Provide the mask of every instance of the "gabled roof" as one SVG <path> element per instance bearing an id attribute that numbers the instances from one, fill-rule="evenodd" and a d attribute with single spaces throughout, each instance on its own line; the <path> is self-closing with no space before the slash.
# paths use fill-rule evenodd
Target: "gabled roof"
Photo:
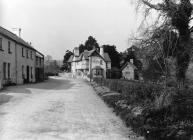
<path id="1" fill-rule="evenodd" d="M 102 59 L 103 57 L 104 61 L 109 62 L 111 62 L 111 60 L 108 53 L 104 53 L 104 57 L 99 54 L 96 50 L 92 50 L 94 51 L 90 51 L 89 58 L 95 51 Z"/>
<path id="2" fill-rule="evenodd" d="M 122 71 L 126 66 L 131 65 L 129 66 L 133 67 L 133 69 L 137 69 L 137 68 L 134 64 L 130 62 L 126 62 L 121 68 Z"/>
<path id="3" fill-rule="evenodd" d="M 75 61 L 81 61 L 83 57 L 87 60 L 90 59 L 88 58 L 94 54 L 95 51 L 102 59 L 104 59 L 105 62 L 111 62 L 111 60 L 108 53 L 104 53 L 104 57 L 102 57 L 96 50 L 92 50 L 90 51 L 86 50 L 80 54 L 78 58 L 77 56 Z M 71 56 L 68 61 L 69 62 L 73 62 L 74 55 L 71 55 Z"/>
<path id="4" fill-rule="evenodd" d="M 68 60 L 68 61 L 70 64 L 73 60 L 74 55 L 71 55 L 69 59 Z"/>
<path id="5" fill-rule="evenodd" d="M 35 50 L 31 45 L 26 42 L 21 38 L 19 37 L 15 34 L 7 30 L 0 26 L 0 33 L 2 36 L 6 36 L 5 37 L 10 39 L 14 41 L 19 44 L 23 45 L 28 48 L 31 49 Z"/>
<path id="6" fill-rule="evenodd" d="M 108 53 L 104 53 L 104 58 L 106 62 L 111 62 L 111 60 Z"/>

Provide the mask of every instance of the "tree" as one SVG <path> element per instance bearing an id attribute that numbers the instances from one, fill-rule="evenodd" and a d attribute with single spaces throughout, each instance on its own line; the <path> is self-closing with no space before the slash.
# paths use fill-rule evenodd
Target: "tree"
<path id="1" fill-rule="evenodd" d="M 116 51 L 116 46 L 112 45 L 103 45 L 104 51 L 104 52 L 108 53 L 111 60 L 111 65 L 112 67 L 116 67 L 119 68 L 120 66 L 120 56 L 117 50 Z"/>
<path id="2" fill-rule="evenodd" d="M 87 40 L 86 39 L 85 44 L 80 44 L 79 47 L 79 53 L 81 53 L 85 51 L 83 50 L 88 50 L 89 51 L 95 49 L 99 50 L 100 48 L 95 38 L 91 36 L 89 36 Z"/>
<path id="3" fill-rule="evenodd" d="M 161 0 L 161 3 L 154 1 L 154 3 L 149 1 L 150 0 L 138 0 L 139 4 L 142 4 L 146 6 L 145 12 L 145 18 L 149 14 L 152 9 L 157 11 L 159 15 L 158 16 L 157 22 L 159 26 L 160 27 L 164 25 L 172 28 L 172 30 L 176 30 L 178 34 L 179 38 L 179 45 L 176 46 L 175 58 L 176 60 L 176 79 L 178 83 L 178 88 L 183 88 L 186 76 L 186 71 L 187 71 L 190 60 L 191 50 L 191 35 L 192 27 L 188 27 L 190 23 L 193 18 L 192 17 L 193 6 L 191 2 L 191 0 Z M 164 20 L 162 21 L 164 22 L 159 22 L 160 19 Z"/>
<path id="4" fill-rule="evenodd" d="M 130 59 L 133 59 L 133 62 L 135 66 L 136 66 L 138 71 L 141 71 L 142 69 L 142 63 L 139 59 L 138 54 L 139 48 L 134 45 L 132 45 L 132 46 L 125 51 L 126 52 L 122 52 L 118 55 L 120 55 L 121 66 L 123 66 L 125 63 L 130 61 Z"/>
<path id="5" fill-rule="evenodd" d="M 86 49 L 85 45 L 81 44 L 79 46 L 79 52 L 80 54 L 85 51 L 83 50 L 87 50 Z"/>
<path id="6" fill-rule="evenodd" d="M 64 56 L 63 63 L 63 65 L 61 69 L 64 70 L 69 71 L 70 69 L 70 63 L 68 61 L 71 56 L 72 55 L 74 54 L 70 51 L 68 50 L 67 50 Z"/>
<path id="7" fill-rule="evenodd" d="M 85 46 L 86 50 L 90 50 L 94 49 L 94 48 L 99 50 L 99 46 L 95 38 L 91 36 L 89 36 L 87 41 L 85 42 Z"/>

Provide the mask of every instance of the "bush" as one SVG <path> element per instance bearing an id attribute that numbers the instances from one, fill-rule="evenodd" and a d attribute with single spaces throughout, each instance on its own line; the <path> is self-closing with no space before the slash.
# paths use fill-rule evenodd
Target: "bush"
<path id="1" fill-rule="evenodd" d="M 190 140 L 193 130 L 193 89 L 185 89 L 181 91 L 177 90 L 173 87 L 165 89 L 161 85 L 157 85 L 149 83 L 148 84 L 139 82 L 122 80 L 102 79 L 95 79 L 95 82 L 100 83 L 100 85 L 106 86 L 112 90 L 121 93 L 120 95 L 106 96 L 101 96 L 104 100 L 109 106 L 113 108 L 115 113 L 120 116 L 127 126 L 131 126 L 135 133 L 145 136 L 146 140 Z"/>

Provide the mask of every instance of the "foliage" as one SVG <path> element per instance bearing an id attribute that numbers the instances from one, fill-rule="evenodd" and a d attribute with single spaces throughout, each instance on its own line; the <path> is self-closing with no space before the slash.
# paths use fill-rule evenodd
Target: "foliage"
<path id="1" fill-rule="evenodd" d="M 153 29 L 163 27 L 161 26 L 171 27 L 172 30 L 176 30 L 178 34 L 179 38 L 178 40 L 178 44 L 175 49 L 176 69 L 176 78 L 178 82 L 178 87 L 180 88 L 184 88 L 184 84 L 186 76 L 186 71 L 187 71 L 190 60 L 191 50 L 191 29 L 193 28 L 189 28 L 189 24 L 191 23 L 192 17 L 193 5 L 190 0 L 162 0 L 158 2 L 154 2 L 147 0 L 138 0 L 138 1 L 140 5 L 144 5 L 143 9 L 145 9 L 145 17 L 147 17 L 152 9 L 157 11 L 158 15 L 158 18 L 153 27 Z M 150 33 L 151 34 L 148 29 L 146 33 Z"/>
<path id="2" fill-rule="evenodd" d="M 85 51 L 83 50 L 88 50 L 89 51 L 94 49 L 94 48 L 98 50 L 99 50 L 99 45 L 94 37 L 90 36 L 89 36 L 84 45 L 82 44 L 79 45 L 79 52 L 81 53 Z"/>
<path id="3" fill-rule="evenodd" d="M 111 60 L 111 65 L 112 67 L 116 67 L 119 68 L 120 66 L 120 58 L 119 54 L 116 49 L 116 46 L 112 45 L 103 45 L 104 51 L 104 52 L 108 53 Z"/>
<path id="4" fill-rule="evenodd" d="M 67 50 L 64 56 L 62 68 L 61 66 L 61 70 L 65 71 L 63 70 L 67 71 L 70 71 L 70 63 L 68 63 L 68 61 L 71 56 L 72 55 L 74 54 L 70 51 L 68 50 Z"/>
<path id="5" fill-rule="evenodd" d="M 127 126 L 131 127 L 136 133 L 144 136 L 148 140 L 190 140 L 193 130 L 193 89 L 177 90 L 174 88 L 169 88 L 165 91 L 161 85 L 157 85 L 148 83 L 141 83 L 132 81 L 116 80 L 112 80 L 106 79 L 108 80 L 94 79 L 98 84 L 109 87 L 112 91 L 117 91 L 122 94 L 103 96 L 101 96 L 108 105 L 113 108 L 115 113 L 120 116 Z M 160 104 L 159 99 L 163 99 L 164 95 L 167 98 L 163 104 Z"/>
<path id="6" fill-rule="evenodd" d="M 139 56 L 138 58 L 138 54 L 139 48 L 133 45 L 134 46 L 132 46 L 125 51 L 127 52 L 122 52 L 118 55 L 120 55 L 121 66 L 123 66 L 126 62 L 130 62 L 130 59 L 134 59 L 133 60 L 134 65 L 137 67 L 138 72 L 141 72 L 143 64 L 142 66 L 142 61 L 141 63 Z"/>

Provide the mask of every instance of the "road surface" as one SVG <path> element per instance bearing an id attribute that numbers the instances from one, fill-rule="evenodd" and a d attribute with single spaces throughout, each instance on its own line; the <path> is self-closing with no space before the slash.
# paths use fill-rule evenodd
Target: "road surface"
<path id="1" fill-rule="evenodd" d="M 131 130 L 124 126 L 120 119 L 114 115 L 111 109 L 107 107 L 103 101 L 97 96 L 91 86 L 86 82 L 82 80 L 65 78 L 66 77 L 52 77 L 51 79 L 43 83 L 37 84 L 33 84 L 10 87 L 0 93 L 0 140 L 131 140 L 138 139 L 133 136 Z"/>

